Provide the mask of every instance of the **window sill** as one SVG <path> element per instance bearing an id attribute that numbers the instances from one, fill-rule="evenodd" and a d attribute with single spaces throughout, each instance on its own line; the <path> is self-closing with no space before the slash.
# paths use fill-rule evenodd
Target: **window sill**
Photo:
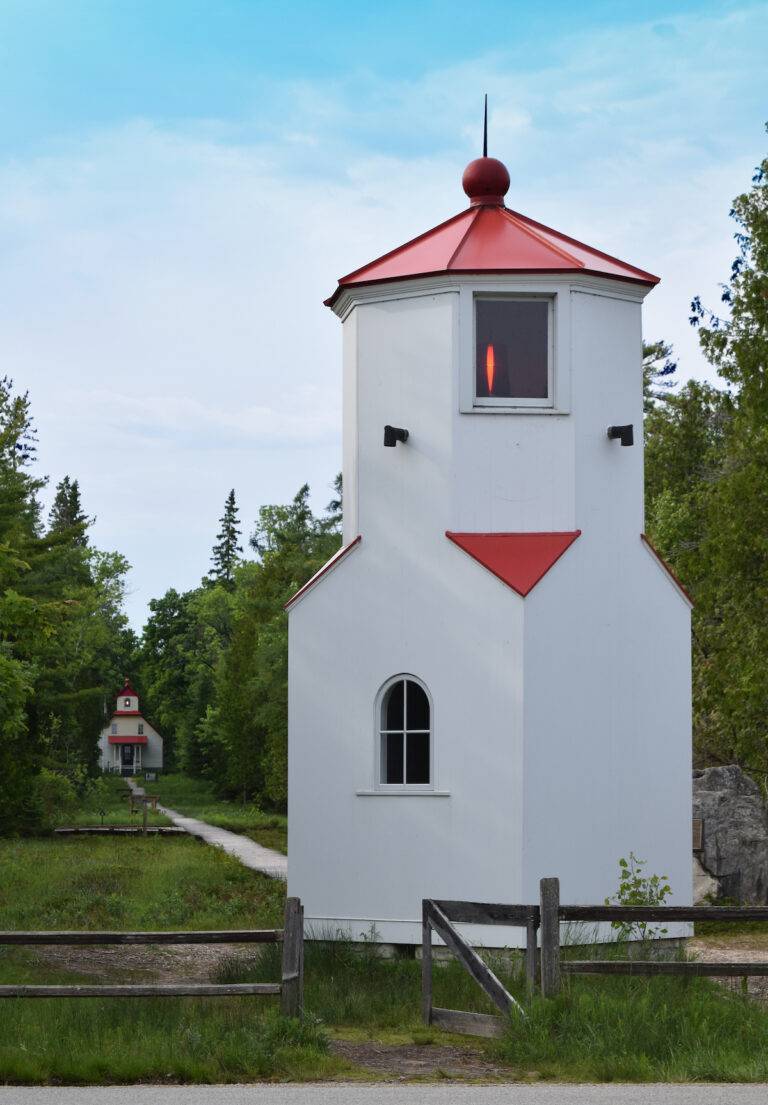
<path id="1" fill-rule="evenodd" d="M 413 797 L 417 798 L 428 797 L 449 797 L 452 792 L 445 790 L 437 790 L 431 789 L 427 790 L 409 789 L 382 789 L 374 790 L 369 789 L 355 791 L 356 796 L 365 797 Z"/>
<path id="2" fill-rule="evenodd" d="M 474 405 L 460 407 L 460 413 L 465 414 L 500 415 L 533 415 L 562 416 L 571 413 L 567 409 L 550 406 L 494 406 Z"/>

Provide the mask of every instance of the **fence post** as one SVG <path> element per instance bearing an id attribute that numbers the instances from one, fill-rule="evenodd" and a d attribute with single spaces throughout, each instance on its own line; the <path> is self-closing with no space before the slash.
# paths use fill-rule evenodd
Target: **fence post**
<path id="1" fill-rule="evenodd" d="M 282 970 L 281 1011 L 284 1016 L 301 1017 L 303 1007 L 303 907 L 299 899 L 294 896 L 286 899 Z"/>
<path id="2" fill-rule="evenodd" d="M 531 914 L 528 919 L 526 926 L 526 940 L 525 969 L 526 987 L 529 998 L 535 993 L 537 969 L 537 931 L 538 927 L 535 916 Z"/>
<path id="3" fill-rule="evenodd" d="M 148 816 L 148 803 L 145 797 L 142 804 L 143 805 L 142 820 L 142 831 L 143 835 L 147 836 Z"/>
<path id="4" fill-rule="evenodd" d="M 543 997 L 555 997 L 560 991 L 559 895 L 559 878 L 546 878 L 540 880 L 541 953 L 541 989 Z"/>
<path id="5" fill-rule="evenodd" d="M 422 905 L 422 961 L 421 965 L 422 981 L 422 1016 L 425 1024 L 430 1025 L 432 1018 L 432 942 L 431 927 L 429 922 L 427 900 L 423 900 Z"/>

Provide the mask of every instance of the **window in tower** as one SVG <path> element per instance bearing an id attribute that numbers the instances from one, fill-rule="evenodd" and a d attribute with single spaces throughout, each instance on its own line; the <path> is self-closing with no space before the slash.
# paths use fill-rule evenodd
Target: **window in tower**
<path id="1" fill-rule="evenodd" d="M 131 699 L 129 697 L 125 697 L 127 698 L 124 698 L 124 706 L 125 708 L 129 708 L 131 703 Z"/>
<path id="2" fill-rule="evenodd" d="M 546 297 L 479 296 L 475 297 L 475 361 L 474 406 L 512 406 L 552 406 L 552 300 Z"/>

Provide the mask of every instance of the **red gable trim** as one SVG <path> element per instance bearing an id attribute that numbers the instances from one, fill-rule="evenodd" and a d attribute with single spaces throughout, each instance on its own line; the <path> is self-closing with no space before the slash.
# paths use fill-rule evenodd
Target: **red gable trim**
<path id="1" fill-rule="evenodd" d="M 128 736 L 114 736 L 110 735 L 108 739 L 109 743 L 113 745 L 132 744 L 146 745 L 149 742 L 147 736 L 130 735 Z"/>
<path id="2" fill-rule="evenodd" d="M 562 532 L 493 533 L 457 533 L 446 531 L 446 536 L 470 556 L 523 597 L 529 593 L 577 538 L 581 530 Z"/>
<path id="3" fill-rule="evenodd" d="M 143 716 L 139 710 L 117 710 L 113 713 L 112 717 L 121 716 L 137 716 L 141 717 Z"/>
<path id="4" fill-rule="evenodd" d="M 693 598 L 669 564 L 664 559 L 644 533 L 640 533 L 641 540 L 683 596 L 692 607 L 695 605 Z"/>
<path id="5" fill-rule="evenodd" d="M 318 582 L 320 578 L 333 568 L 353 549 L 361 542 L 362 537 L 359 535 L 347 545 L 341 547 L 319 570 L 319 571 L 284 604 L 284 609 L 288 610 L 310 589 Z"/>

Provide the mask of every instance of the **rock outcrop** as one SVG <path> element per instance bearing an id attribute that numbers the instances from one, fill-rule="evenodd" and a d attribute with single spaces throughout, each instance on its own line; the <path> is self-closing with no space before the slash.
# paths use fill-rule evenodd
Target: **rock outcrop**
<path id="1" fill-rule="evenodd" d="M 736 765 L 693 771 L 693 816 L 703 820 L 703 847 L 699 857 L 704 869 L 718 880 L 720 898 L 729 898 L 741 904 L 768 904 L 768 809 L 759 786 Z"/>

